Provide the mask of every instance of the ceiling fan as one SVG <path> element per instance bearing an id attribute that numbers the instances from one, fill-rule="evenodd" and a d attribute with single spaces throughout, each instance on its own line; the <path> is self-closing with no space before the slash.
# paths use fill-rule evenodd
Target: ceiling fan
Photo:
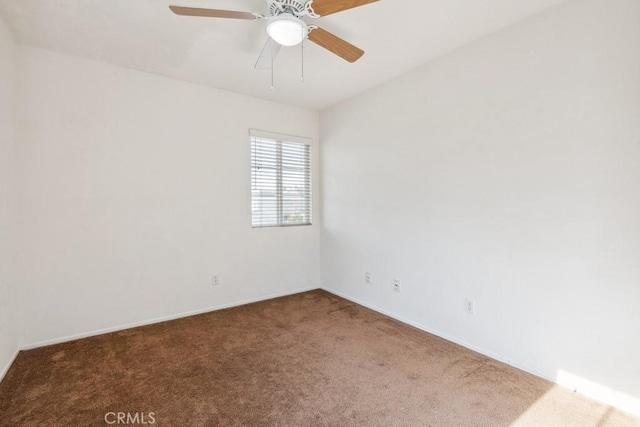
<path id="1" fill-rule="evenodd" d="M 378 1 L 379 0 L 266 0 L 268 7 L 268 15 L 255 12 L 246 12 L 176 6 L 169 6 L 175 14 L 189 16 L 251 20 L 267 20 L 266 30 L 270 38 L 265 46 L 255 67 L 260 69 L 266 54 L 271 55 L 270 61 L 274 58 L 281 46 L 294 46 L 307 39 L 326 49 L 347 61 L 352 63 L 356 61 L 363 55 L 364 51 L 333 34 L 315 25 L 308 24 L 302 19 L 307 18 L 318 18 Z M 273 46 L 269 46 L 271 40 L 275 42 Z"/>

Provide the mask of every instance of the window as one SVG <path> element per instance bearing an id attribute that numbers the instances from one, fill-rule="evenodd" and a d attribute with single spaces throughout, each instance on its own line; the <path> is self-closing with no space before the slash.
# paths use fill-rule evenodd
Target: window
<path id="1" fill-rule="evenodd" d="M 310 141 L 302 138 L 270 134 L 251 130 L 251 175 L 252 197 L 252 227 L 263 227 L 303 225 L 311 225 L 312 218 Z"/>

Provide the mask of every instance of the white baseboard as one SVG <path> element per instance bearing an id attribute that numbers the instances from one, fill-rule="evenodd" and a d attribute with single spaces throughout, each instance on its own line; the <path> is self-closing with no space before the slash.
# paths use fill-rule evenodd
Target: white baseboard
<path id="1" fill-rule="evenodd" d="M 338 291 L 328 287 L 323 286 L 321 289 L 363 306 L 421 330 L 449 341 L 486 356 L 524 371 L 552 382 L 554 382 L 552 379 L 528 367 L 513 363 L 510 359 L 488 350 L 449 335 L 440 331 L 390 312 Z"/>
<path id="2" fill-rule="evenodd" d="M 209 307 L 191 311 L 174 314 L 137 322 L 91 331 L 81 333 L 32 343 L 20 346 L 20 350 L 29 350 L 37 348 L 95 336 L 153 324 L 210 312 L 276 298 L 286 296 L 317 289 L 319 287 L 314 287 L 300 288 L 294 290 L 271 294 L 259 297 Z"/>
<path id="3" fill-rule="evenodd" d="M 451 336 L 447 334 L 390 312 L 328 287 L 322 285 L 321 289 L 385 315 L 429 333 L 477 352 L 493 359 L 547 380 L 564 388 L 570 389 L 590 398 L 640 417 L 640 399 L 607 390 L 603 387 L 580 387 L 565 378 L 554 378 L 544 375 L 529 367 L 519 363 L 514 363 L 508 358 L 483 348 Z M 319 287 L 308 287 L 234 302 L 176 314 L 128 324 L 42 341 L 22 346 L 4 368 L 0 374 L 0 381 L 2 380 L 15 360 L 20 350 L 27 350 L 89 337 L 167 321 L 257 302 L 313 290 Z"/>
<path id="4" fill-rule="evenodd" d="M 509 365 L 551 382 L 561 387 L 565 388 L 602 403 L 616 408 L 633 415 L 640 416 L 640 399 L 617 392 L 600 385 L 580 379 L 573 379 L 566 375 L 552 378 L 520 363 L 514 363 L 508 358 L 483 348 L 451 336 L 422 324 L 392 313 L 326 286 L 322 286 L 321 289 L 385 315 L 446 340 L 457 344 L 493 359 Z"/>
<path id="5" fill-rule="evenodd" d="M 21 350 L 17 349 L 14 354 L 0 372 L 0 382 L 2 381 L 17 357 L 20 351 Z"/>

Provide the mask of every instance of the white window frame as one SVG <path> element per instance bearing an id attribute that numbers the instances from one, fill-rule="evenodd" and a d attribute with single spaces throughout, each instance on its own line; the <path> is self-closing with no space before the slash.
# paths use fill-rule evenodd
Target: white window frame
<path id="1" fill-rule="evenodd" d="M 308 226 L 312 225 L 313 209 L 313 198 L 312 179 L 313 163 L 312 158 L 313 154 L 312 145 L 312 140 L 308 138 L 264 131 L 254 129 L 250 129 L 249 132 L 251 171 L 250 183 L 251 187 L 251 222 L 252 228 L 284 227 Z M 298 144 L 305 145 L 308 151 L 306 170 L 306 176 L 308 180 L 304 185 L 306 189 L 305 193 L 308 197 L 302 200 L 305 205 L 303 222 L 286 222 L 284 216 L 283 196 L 282 159 L 282 144 Z M 271 221 L 261 221 L 254 217 L 254 202 L 255 174 L 254 139 L 256 138 L 269 140 L 277 144 L 277 155 L 273 166 L 277 169 L 276 186 L 276 214 Z"/>

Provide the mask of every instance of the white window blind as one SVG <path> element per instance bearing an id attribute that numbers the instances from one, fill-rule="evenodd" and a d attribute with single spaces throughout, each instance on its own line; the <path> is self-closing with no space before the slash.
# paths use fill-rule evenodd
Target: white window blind
<path id="1" fill-rule="evenodd" d="M 310 225 L 312 220 L 311 173 L 310 144 L 303 142 L 291 141 L 285 136 L 281 137 L 269 134 L 269 137 L 251 132 L 251 174 L 252 196 L 252 227 L 263 227 L 303 225 Z"/>

